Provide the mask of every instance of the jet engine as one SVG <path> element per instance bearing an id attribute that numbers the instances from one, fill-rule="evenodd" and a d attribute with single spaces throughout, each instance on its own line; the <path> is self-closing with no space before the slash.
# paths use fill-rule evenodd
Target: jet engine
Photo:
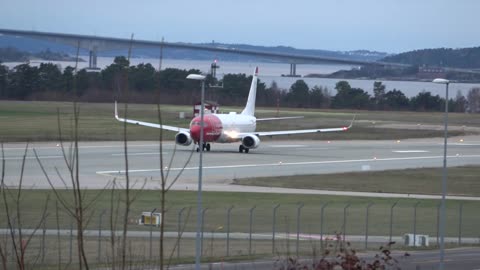
<path id="1" fill-rule="evenodd" d="M 180 145 L 187 146 L 191 144 L 192 143 L 192 139 L 189 133 L 187 132 L 180 132 L 176 134 L 175 138 L 175 142 Z"/>
<path id="2" fill-rule="evenodd" d="M 250 149 L 254 149 L 258 147 L 260 143 L 260 139 L 255 135 L 248 135 L 242 138 L 242 145 L 246 148 Z"/>

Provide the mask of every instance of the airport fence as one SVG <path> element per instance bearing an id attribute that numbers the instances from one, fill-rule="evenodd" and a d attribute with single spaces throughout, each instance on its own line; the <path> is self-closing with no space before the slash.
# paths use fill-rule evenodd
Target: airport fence
<path id="1" fill-rule="evenodd" d="M 393 248 L 436 246 L 439 242 L 439 226 L 440 204 L 434 201 L 402 201 L 387 203 L 366 203 L 358 204 L 331 202 L 325 202 L 320 205 L 306 205 L 300 202 L 296 204 L 248 205 L 232 205 L 213 209 L 207 208 L 203 209 L 200 236 L 202 242 L 200 251 L 203 259 L 225 259 L 248 256 L 248 257 L 288 255 L 301 257 L 313 255 L 334 247 L 336 240 L 349 241 L 356 250 L 375 249 L 392 241 L 396 242 Z M 77 262 L 76 233 L 73 220 L 64 215 L 60 217 L 54 213 L 49 215 L 36 231 L 32 228 L 21 227 L 23 236 L 34 234 L 30 241 L 21 244 L 27 248 L 29 260 L 38 264 L 69 264 Z M 163 219 L 166 232 L 164 242 L 166 253 L 165 257 L 174 262 L 192 262 L 195 255 L 196 223 L 195 206 L 190 207 L 170 208 Z M 451 245 L 480 245 L 480 217 L 477 203 L 455 201 L 447 203 L 446 244 Z M 88 260 L 97 264 L 110 264 L 116 255 L 113 246 L 118 245 L 121 232 L 112 230 L 108 211 L 104 210 L 92 217 L 84 234 Z M 155 263 L 159 257 L 159 243 L 160 235 L 158 225 L 148 225 L 155 213 L 151 212 L 151 216 L 143 219 L 146 224 L 140 225 L 141 213 L 136 213 L 129 218 L 128 245 L 128 256 L 132 261 L 144 263 Z M 0 239 L 2 248 L 10 262 L 14 261 L 15 248 L 10 239 L 19 235 L 18 224 L 12 223 L 13 230 L 8 230 L 8 223 L 3 219 Z"/>

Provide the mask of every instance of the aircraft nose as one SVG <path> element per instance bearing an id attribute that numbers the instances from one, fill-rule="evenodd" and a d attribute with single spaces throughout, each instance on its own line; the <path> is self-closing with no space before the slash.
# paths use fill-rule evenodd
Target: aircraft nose
<path id="1" fill-rule="evenodd" d="M 193 140 L 197 142 L 200 140 L 200 133 L 201 127 L 198 125 L 194 125 L 190 127 L 190 134 Z"/>

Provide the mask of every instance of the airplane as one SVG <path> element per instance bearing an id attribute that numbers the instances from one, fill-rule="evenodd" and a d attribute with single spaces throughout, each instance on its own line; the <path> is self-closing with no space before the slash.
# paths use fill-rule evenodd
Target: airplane
<path id="1" fill-rule="evenodd" d="M 334 128 L 327 128 L 279 131 L 256 131 L 256 123 L 260 121 L 281 120 L 297 118 L 297 117 L 256 118 L 254 114 L 255 112 L 255 106 L 258 75 L 258 67 L 256 67 L 253 76 L 246 105 L 241 113 L 231 112 L 227 114 L 204 114 L 204 132 L 202 150 L 211 151 L 211 143 L 228 143 L 241 142 L 238 149 L 239 153 L 249 153 L 249 150 L 258 148 L 260 144 L 260 137 L 269 136 L 269 137 L 283 135 L 305 134 L 310 133 L 337 132 L 347 131 L 352 127 L 355 116 L 349 126 Z M 201 117 L 197 116 L 192 119 L 188 128 L 184 128 L 140 121 L 136 120 L 122 118 L 118 117 L 117 104 L 115 100 L 115 118 L 121 122 L 162 129 L 176 132 L 175 141 L 178 145 L 187 146 L 191 145 L 192 143 L 199 144 L 201 127 Z M 201 150 L 199 145 L 196 152 Z"/>

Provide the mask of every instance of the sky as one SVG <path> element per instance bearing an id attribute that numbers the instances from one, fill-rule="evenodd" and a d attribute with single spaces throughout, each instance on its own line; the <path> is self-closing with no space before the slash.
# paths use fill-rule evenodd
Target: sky
<path id="1" fill-rule="evenodd" d="M 192 43 L 211 42 L 268 46 L 289 46 L 302 49 L 319 49 L 343 51 L 364 49 L 392 53 L 398 53 L 417 49 L 447 47 L 456 48 L 480 46 L 480 23 L 478 16 L 480 9 L 480 1 L 476 0 L 279 0 L 210 0 L 195 1 L 191 0 L 83 0 L 79 1 L 67 0 L 3 0 L 0 4 L 0 28 L 6 29 L 29 30 L 127 38 L 133 33 L 136 39 L 160 41 L 162 37 L 169 42 L 188 42 Z"/>

